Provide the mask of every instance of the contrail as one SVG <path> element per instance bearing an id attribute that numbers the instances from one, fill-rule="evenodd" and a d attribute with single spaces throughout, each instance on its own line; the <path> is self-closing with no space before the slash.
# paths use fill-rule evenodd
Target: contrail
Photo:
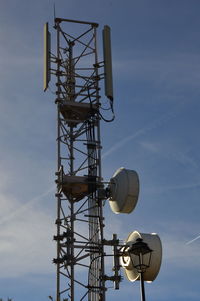
<path id="1" fill-rule="evenodd" d="M 161 117 L 151 123 L 147 126 L 139 130 L 135 133 L 126 137 L 119 142 L 118 142 L 112 147 L 109 150 L 102 154 L 102 159 L 104 159 L 111 154 L 128 142 L 149 132 L 159 127 L 170 120 L 171 119 L 177 116 L 178 112 L 180 112 L 180 110 L 177 112 L 171 112 L 167 114 L 162 115 Z"/>
<path id="2" fill-rule="evenodd" d="M 187 242 L 186 245 L 188 245 L 192 243 L 200 238 L 200 235 L 197 236 L 197 237 Z"/>
<path id="3" fill-rule="evenodd" d="M 1 225 L 13 219 L 13 218 L 19 214 L 20 214 L 27 210 L 32 204 L 37 202 L 41 200 L 44 197 L 50 194 L 55 188 L 56 187 L 52 187 L 43 193 L 31 199 L 27 202 L 11 213 L 0 220 L 0 225 Z"/>

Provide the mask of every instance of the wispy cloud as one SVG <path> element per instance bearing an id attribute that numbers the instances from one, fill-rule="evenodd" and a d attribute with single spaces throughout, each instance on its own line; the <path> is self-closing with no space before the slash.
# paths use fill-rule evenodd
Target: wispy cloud
<path id="1" fill-rule="evenodd" d="M 1 225 L 0 234 L 0 255 L 2 259 L 0 263 L 0 269 L 5 272 L 2 272 L 0 278 L 13 277 L 19 277 L 23 275 L 36 273 L 39 274 L 53 272 L 53 266 L 51 265 L 51 261 L 54 256 L 54 245 L 52 241 L 52 237 L 54 232 L 54 225 L 52 222 L 52 217 L 47 214 L 42 210 L 37 208 L 31 207 L 30 210 L 25 211 L 24 214 L 19 215 L 5 223 Z"/>
<path id="2" fill-rule="evenodd" d="M 166 234 L 162 233 L 163 255 L 163 261 L 164 263 L 169 265 L 170 264 L 176 265 L 177 267 L 188 268 L 200 267 L 199 251 L 199 247 L 191 245 L 192 241 L 187 242 L 185 245 L 184 240 L 184 234 L 179 233 L 179 235 L 176 234 L 178 233 L 170 233 Z M 175 227 L 178 225 L 174 225 Z"/>
<path id="3" fill-rule="evenodd" d="M 191 240 L 186 243 L 186 245 L 188 245 L 194 242 L 199 239 L 200 239 L 200 235 L 198 235 L 198 236 Z"/>
<path id="4" fill-rule="evenodd" d="M 194 169 L 199 169 L 199 164 L 194 159 L 191 155 L 188 155 L 188 149 L 185 149 L 178 147 L 173 143 L 166 143 L 159 139 L 159 143 L 153 143 L 148 141 L 144 141 L 140 142 L 140 144 L 143 148 L 152 153 L 158 154 L 162 156 L 163 157 L 171 159 L 178 162 L 183 165 L 188 166 Z"/>
<path id="5" fill-rule="evenodd" d="M 126 137 L 112 146 L 110 149 L 102 154 L 102 159 L 104 159 L 120 148 L 124 146 L 128 142 L 147 134 L 151 131 L 152 131 L 160 127 L 166 123 L 173 118 L 177 117 L 178 112 L 176 107 L 176 110 L 168 112 L 167 114 L 163 114 L 162 116 L 157 119 L 152 121 L 151 123 L 135 132 L 135 133 Z M 180 111 L 180 107 L 179 105 L 179 109 Z M 180 104 L 183 105 L 183 104 L 184 103 Z"/>
<path id="6" fill-rule="evenodd" d="M 13 219 L 19 216 L 20 219 L 20 215 L 24 213 L 28 210 L 29 210 L 32 205 L 40 201 L 45 197 L 47 196 L 55 190 L 55 187 L 52 187 L 46 191 L 45 192 L 38 195 L 34 197 L 25 203 L 26 204 L 20 205 L 18 203 L 18 208 L 11 211 L 12 212 L 2 217 L 1 218 L 0 222 L 0 226 L 4 224 L 5 223 L 9 222 Z"/>

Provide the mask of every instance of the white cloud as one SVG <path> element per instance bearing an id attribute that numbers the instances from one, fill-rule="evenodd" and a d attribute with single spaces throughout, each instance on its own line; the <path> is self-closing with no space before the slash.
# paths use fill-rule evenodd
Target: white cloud
<path id="1" fill-rule="evenodd" d="M 156 153 L 160 152 L 160 145 L 158 145 L 155 143 L 150 142 L 146 141 L 142 141 L 141 143 L 140 141 L 140 145 L 145 149 L 148 151 L 153 152 L 151 153 Z"/>
<path id="2" fill-rule="evenodd" d="M 38 202 L 42 200 L 43 198 L 47 196 L 55 190 L 55 187 L 53 187 L 51 188 L 45 192 L 37 196 L 36 196 L 22 205 L 20 204 L 16 201 L 5 201 L 5 197 L 2 196 L 2 197 L 4 204 L 1 204 L 1 207 L 3 210 L 1 217 L 0 224 L 1 225 L 5 223 L 7 223 L 14 219 L 18 218 L 18 216 L 23 216 L 21 215 L 26 214 L 26 212 L 32 209 L 32 205 L 33 206 Z M 6 214 L 5 213 L 6 209 L 10 213 Z M 12 210 L 8 207 L 11 206 L 12 208 Z"/>
<path id="3" fill-rule="evenodd" d="M 127 143 L 133 140 L 142 136 L 144 136 L 150 132 L 151 131 L 161 127 L 163 125 L 168 122 L 173 118 L 177 116 L 178 112 L 176 111 L 171 112 L 171 111 L 164 114 L 160 117 L 155 120 L 154 120 L 146 126 L 136 131 L 134 134 L 127 136 L 120 141 L 116 143 L 108 150 L 104 153 L 102 155 L 102 159 L 103 159 L 110 155 L 117 150 L 122 147 Z"/>
<path id="4" fill-rule="evenodd" d="M 52 260 L 55 246 L 52 242 L 52 236 L 55 231 L 54 226 L 53 217 L 47 214 L 47 213 L 42 206 L 36 206 L 36 202 L 43 199 L 49 192 L 47 192 L 29 201 L 29 203 L 23 206 L 16 200 L 2 194 L 0 199 L 1 205 L 1 217 L 0 238 L 1 242 L 0 247 L 0 255 L 2 259 L 0 263 L 0 269 L 2 270 L 1 277 L 17 277 L 31 273 L 43 273 L 52 272 L 53 268 L 50 261 Z"/>

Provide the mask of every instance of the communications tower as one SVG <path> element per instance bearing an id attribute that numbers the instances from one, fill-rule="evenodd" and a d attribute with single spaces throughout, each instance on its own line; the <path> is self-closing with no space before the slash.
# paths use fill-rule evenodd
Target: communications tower
<path id="1" fill-rule="evenodd" d="M 97 49 L 97 23 L 56 18 L 54 28 L 56 32 L 56 54 L 52 53 L 50 45 L 50 33 L 46 22 L 44 29 L 44 53 L 45 57 L 44 74 L 44 91 L 48 90 L 51 74 L 55 77 L 56 95 L 55 103 L 57 108 L 57 163 L 56 178 L 57 190 L 56 194 L 57 202 L 56 234 L 54 238 L 57 245 L 57 254 L 53 261 L 56 265 L 57 271 L 57 278 L 56 301 L 76 301 L 80 300 L 97 301 L 105 301 L 106 281 L 113 281 L 115 289 L 119 289 L 120 275 L 120 266 L 127 266 L 127 260 L 133 257 L 128 252 L 129 247 L 120 244 L 116 234 L 109 241 L 104 238 L 104 230 L 105 224 L 103 212 L 103 206 L 106 199 L 110 199 L 111 208 L 114 212 L 130 213 L 134 208 L 138 198 L 139 186 L 137 172 L 123 169 L 118 170 L 108 184 L 103 181 L 101 167 L 101 148 L 100 121 L 105 119 L 102 113 L 102 107 L 99 82 L 104 79 L 105 83 L 105 94 L 107 98 L 107 108 L 111 113 L 111 122 L 114 118 L 113 105 L 112 71 L 111 54 L 110 31 L 109 25 L 104 26 L 103 33 L 104 59 L 99 61 Z M 113 275 L 107 275 L 105 267 L 105 246 L 111 246 L 113 250 L 114 264 Z M 121 185 L 116 185 L 121 183 L 125 190 L 121 191 Z M 120 256 L 122 261 L 120 265 Z"/>

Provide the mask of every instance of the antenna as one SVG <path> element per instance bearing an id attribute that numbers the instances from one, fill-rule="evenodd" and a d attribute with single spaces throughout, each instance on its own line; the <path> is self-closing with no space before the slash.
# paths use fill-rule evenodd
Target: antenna
<path id="1" fill-rule="evenodd" d="M 139 178 L 137 172 L 123 168 L 119 168 L 114 174 L 113 176 L 110 180 L 109 188 L 110 194 L 109 202 L 111 210 L 116 214 L 121 213 L 131 213 L 134 209 L 137 203 L 139 194 Z"/>
<path id="2" fill-rule="evenodd" d="M 125 274 L 128 280 L 132 282 L 138 280 L 140 280 L 139 274 L 136 267 L 139 265 L 138 258 L 131 250 L 132 245 L 140 239 L 142 239 L 148 246 L 152 252 L 151 257 L 151 263 L 149 267 L 145 271 L 143 277 L 144 277 L 144 281 L 148 281 L 150 282 L 155 280 L 159 272 L 161 264 L 162 258 L 162 247 L 160 239 L 158 235 L 154 233 L 151 234 L 141 233 L 137 231 L 134 231 L 130 233 L 125 242 L 124 252 L 120 259 L 121 263 L 121 264 L 124 269 Z M 145 266 L 149 266 L 149 257 L 144 254 L 143 263 L 141 263 Z"/>
<path id="3" fill-rule="evenodd" d="M 119 289 L 119 285 L 122 280 L 119 269 L 123 267 L 126 275 L 131 282 L 139 277 L 152 281 L 157 276 L 161 262 L 161 244 L 158 236 L 151 234 L 146 234 L 135 231 L 130 234 L 123 244 L 114 233 L 111 240 L 105 239 L 104 230 L 105 225 L 104 214 L 104 202 L 109 199 L 110 209 L 115 213 L 131 213 L 136 207 L 139 194 L 139 178 L 136 171 L 124 168 L 119 168 L 108 182 L 103 181 L 101 166 L 101 147 L 100 122 L 106 119 L 101 115 L 100 89 L 99 85 L 103 72 L 98 70 L 104 66 L 105 76 L 105 93 L 112 105 L 113 101 L 112 68 L 111 57 L 110 27 L 106 25 L 103 30 L 104 58 L 103 66 L 98 59 L 97 42 L 97 23 L 67 19 L 55 18 L 56 42 L 56 54 L 52 54 L 50 50 L 50 35 L 47 22 L 44 27 L 44 92 L 48 87 L 51 72 L 56 78 L 56 98 L 55 102 L 57 111 L 57 163 L 56 178 L 57 190 L 55 196 L 57 200 L 56 235 L 53 236 L 57 246 L 56 257 L 52 260 L 56 267 L 56 301 L 66 300 L 71 301 L 105 301 L 106 293 L 108 286 L 106 281 L 112 281 L 115 289 Z M 108 268 L 105 263 L 105 256 L 113 256 L 113 275 L 107 274 Z M 153 256 L 151 264 L 138 263 L 134 254 L 140 258 L 144 258 L 148 254 Z M 69 22 L 75 24 L 73 31 L 68 32 L 72 26 L 66 26 Z M 112 247 L 112 254 L 107 253 L 107 247 Z M 137 268 L 141 268 L 139 271 L 137 275 Z M 54 299 L 50 295 L 48 299 Z M 51 69 L 50 63 L 54 64 Z"/>
<path id="4" fill-rule="evenodd" d="M 51 77 L 50 68 L 51 68 L 50 64 L 51 65 L 50 51 L 51 37 L 50 33 L 48 29 L 48 23 L 45 23 L 44 28 L 44 65 L 43 76 L 44 74 L 43 83 L 43 87 L 44 93 L 48 88 L 48 87 Z"/>
<path id="5" fill-rule="evenodd" d="M 111 100 L 113 100 L 113 88 L 112 69 L 112 63 L 111 46 L 110 27 L 107 25 L 105 25 L 103 31 L 103 45 L 104 63 L 104 73 L 105 73 L 104 77 L 105 87 L 105 95 Z"/>

